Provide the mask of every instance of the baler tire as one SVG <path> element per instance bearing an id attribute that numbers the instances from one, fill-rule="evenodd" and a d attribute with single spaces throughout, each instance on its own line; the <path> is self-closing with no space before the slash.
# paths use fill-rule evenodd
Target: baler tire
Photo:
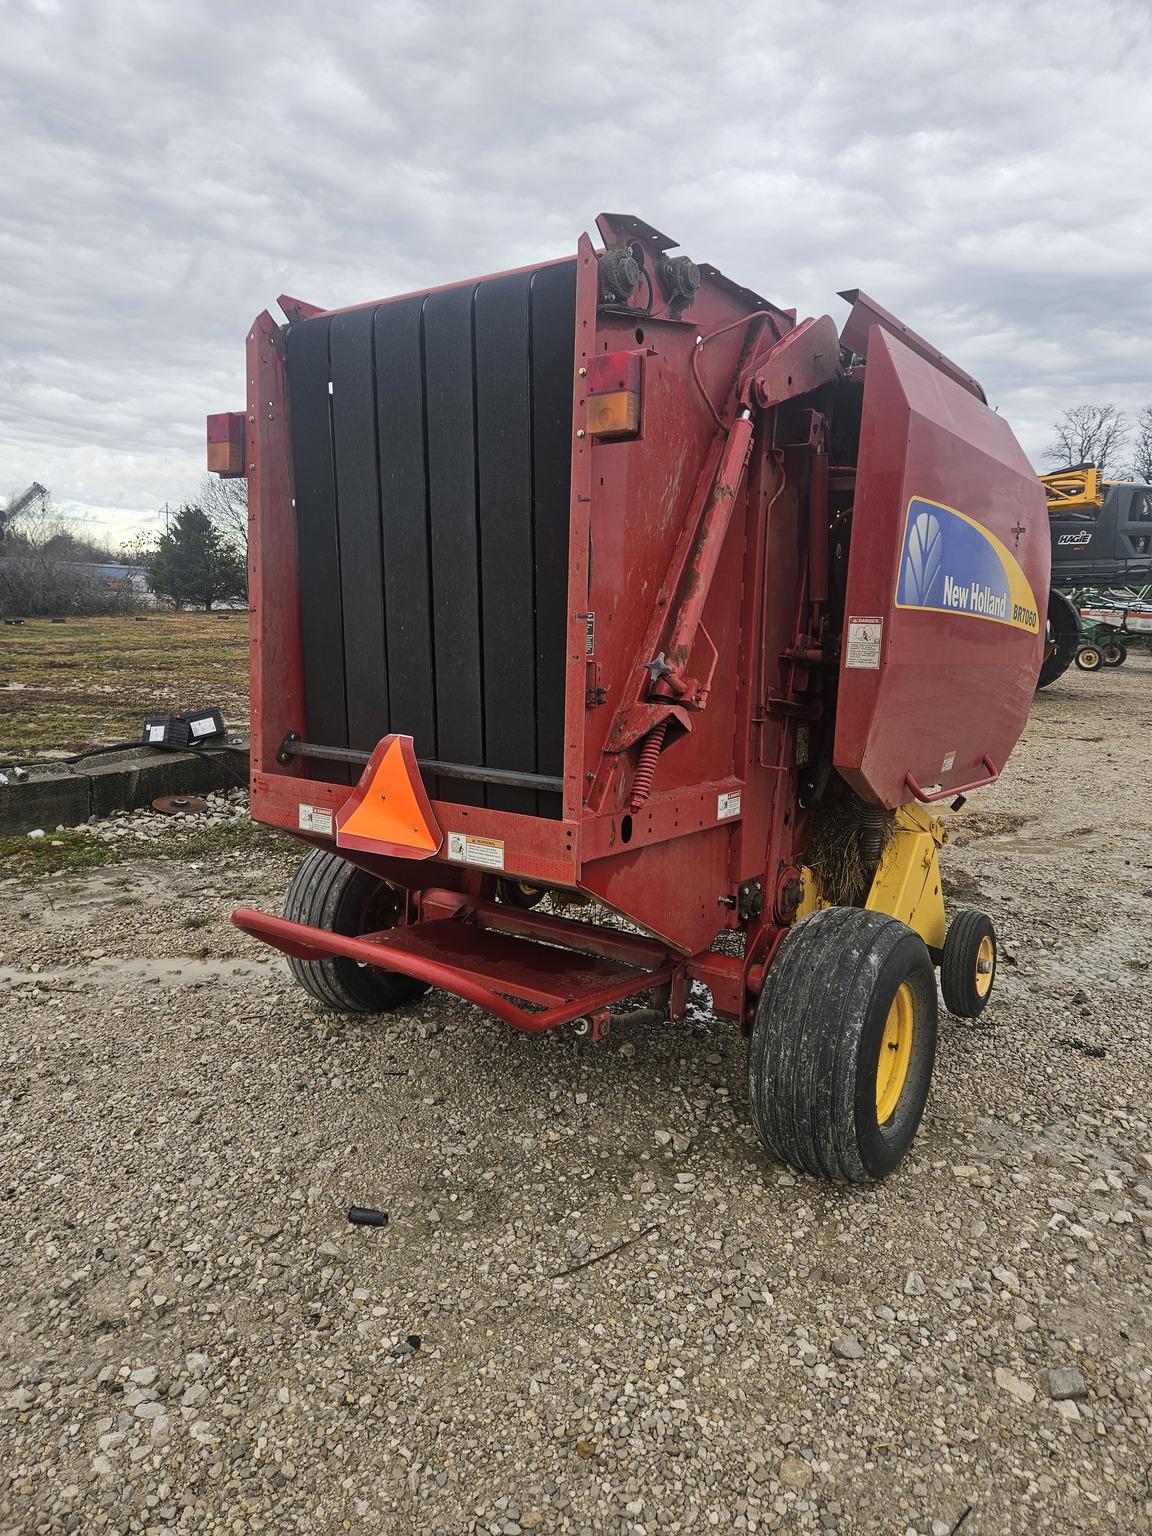
<path id="1" fill-rule="evenodd" d="M 1076 607 L 1064 593 L 1054 589 L 1049 594 L 1046 621 L 1046 634 L 1053 646 L 1052 654 L 1043 662 L 1037 683 L 1037 689 L 1045 688 L 1062 676 L 1072 663 L 1079 642 L 1080 630 L 1080 616 Z"/>
<path id="2" fill-rule="evenodd" d="M 1118 667 L 1126 661 L 1128 652 L 1124 644 L 1114 639 L 1104 645 L 1102 652 L 1102 658 L 1105 667 Z"/>
<path id="3" fill-rule="evenodd" d="M 285 894 L 284 915 L 287 919 L 349 937 L 394 927 L 403 906 L 403 895 L 376 877 L 324 849 L 313 849 L 304 857 Z M 323 960 L 304 960 L 289 956 L 289 967 L 295 979 L 311 996 L 326 1007 L 343 1012 L 386 1012 L 425 995 L 430 985 L 400 973 L 362 965 L 347 957 L 334 955 Z"/>
<path id="4" fill-rule="evenodd" d="M 1097 645 L 1090 644 L 1079 647 L 1075 656 L 1075 664 L 1078 669 L 1090 672 L 1094 672 L 1100 670 L 1103 664 L 1103 655 L 1101 650 Z"/>
<path id="5" fill-rule="evenodd" d="M 940 965 L 940 988 L 945 1007 L 954 1015 L 961 1018 L 974 1019 L 982 1013 L 990 997 L 995 980 L 997 964 L 997 943 L 993 924 L 985 914 L 977 911 L 967 911 L 957 914 L 947 929 Z M 991 961 L 991 971 L 981 973 L 980 966 L 985 961 Z"/>
<path id="6" fill-rule="evenodd" d="M 916 1133 L 927 1101 L 935 1055 L 937 1024 L 937 990 L 931 957 L 920 935 L 894 918 L 857 908 L 826 908 L 804 919 L 785 937 L 770 968 L 757 1005 L 749 1056 L 750 1099 L 754 1123 L 767 1151 L 802 1172 L 833 1180 L 863 1183 L 881 1179 L 900 1165 Z M 881 1055 L 890 1037 L 901 1056 L 899 1083 L 893 1084 L 894 1066 L 885 1075 Z"/>

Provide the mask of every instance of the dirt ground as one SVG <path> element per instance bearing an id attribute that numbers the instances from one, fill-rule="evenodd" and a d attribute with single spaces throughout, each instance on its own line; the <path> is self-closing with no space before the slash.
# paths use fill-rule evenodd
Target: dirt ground
<path id="1" fill-rule="evenodd" d="M 96 869 L 0 868 L 0 1003 L 4 1060 L 0 1277 L 0 1532 L 439 1533 L 762 1531 L 984 1536 L 1152 1531 L 1152 1010 L 1150 992 L 1152 658 L 1141 653 L 1116 672 L 1069 675 L 1037 699 L 1026 737 L 999 784 L 957 817 L 945 862 L 951 906 L 987 909 L 999 929 L 1003 962 L 991 1006 L 977 1025 L 945 1016 L 926 1124 L 903 1170 L 878 1188 L 840 1188 L 796 1177 L 762 1157 L 750 1128 L 742 1041 L 704 1013 L 682 1026 L 621 1030 L 599 1050 L 561 1034 L 533 1040 L 441 995 L 375 1021 L 324 1013 L 291 984 L 282 960 L 243 939 L 227 922 L 237 901 L 277 907 L 295 856 L 277 841 L 194 843 L 124 827 L 146 855 Z M 350 1226 L 353 1203 L 388 1212 L 385 1227 Z"/>
<path id="2" fill-rule="evenodd" d="M 141 738 L 143 716 L 211 704 L 220 706 L 230 727 L 245 726 L 247 719 L 247 613 L 223 611 L 208 614 L 151 612 L 137 617 L 70 618 L 61 623 L 38 618 L 0 627 L 0 762 L 61 754 L 112 741 Z"/>

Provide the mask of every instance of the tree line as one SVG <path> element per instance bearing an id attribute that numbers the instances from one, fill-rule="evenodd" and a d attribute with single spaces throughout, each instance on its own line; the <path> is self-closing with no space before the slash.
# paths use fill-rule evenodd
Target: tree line
<path id="1" fill-rule="evenodd" d="M 156 601 L 175 609 L 210 609 L 247 602 L 247 482 L 205 476 L 198 497 L 169 514 L 164 531 L 154 536 L 142 535 L 116 549 L 86 533 L 82 525 L 64 515 L 38 481 L 26 492 L 0 503 L 0 617 L 19 617 L 109 614 L 135 612 Z M 130 580 L 117 580 L 97 566 L 125 566 L 144 573 L 148 589 Z"/>
<path id="2" fill-rule="evenodd" d="M 203 609 L 247 602 L 247 481 L 206 475 L 195 500 L 180 505 L 159 536 L 142 536 L 115 552 L 58 512 L 45 488 L 36 483 L 26 492 L 0 505 L 0 617 L 125 612 L 146 606 L 148 594 L 127 584 L 113 585 L 89 568 L 100 565 L 125 564 L 145 572 L 151 597 L 175 609 Z M 1080 405 L 1067 409 L 1051 427 L 1053 437 L 1044 457 L 1052 469 L 1092 464 L 1104 478 L 1128 478 L 1152 485 L 1152 405 L 1145 406 L 1133 422 L 1114 403 Z"/>

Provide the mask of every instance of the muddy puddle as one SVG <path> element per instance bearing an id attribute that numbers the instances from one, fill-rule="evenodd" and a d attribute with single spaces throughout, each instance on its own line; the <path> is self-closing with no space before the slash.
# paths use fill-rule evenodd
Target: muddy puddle
<path id="1" fill-rule="evenodd" d="M 78 967 L 46 968 L 36 971 L 0 966 L 0 984 L 25 985 L 53 985 L 116 984 L 122 982 L 159 985 L 168 988 L 242 985 L 255 979 L 267 978 L 277 958 L 270 955 L 250 961 L 191 957 L 143 958 L 106 957 Z"/>

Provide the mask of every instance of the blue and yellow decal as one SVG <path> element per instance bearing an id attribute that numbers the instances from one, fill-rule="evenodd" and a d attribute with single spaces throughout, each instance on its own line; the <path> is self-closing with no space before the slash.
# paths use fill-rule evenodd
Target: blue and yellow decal
<path id="1" fill-rule="evenodd" d="M 1001 623 L 1038 635 L 1040 629 L 1040 612 L 1036 597 L 1020 565 L 1004 544 L 978 522 L 955 509 L 914 496 L 909 503 L 896 595 L 896 607 L 949 613 Z"/>

